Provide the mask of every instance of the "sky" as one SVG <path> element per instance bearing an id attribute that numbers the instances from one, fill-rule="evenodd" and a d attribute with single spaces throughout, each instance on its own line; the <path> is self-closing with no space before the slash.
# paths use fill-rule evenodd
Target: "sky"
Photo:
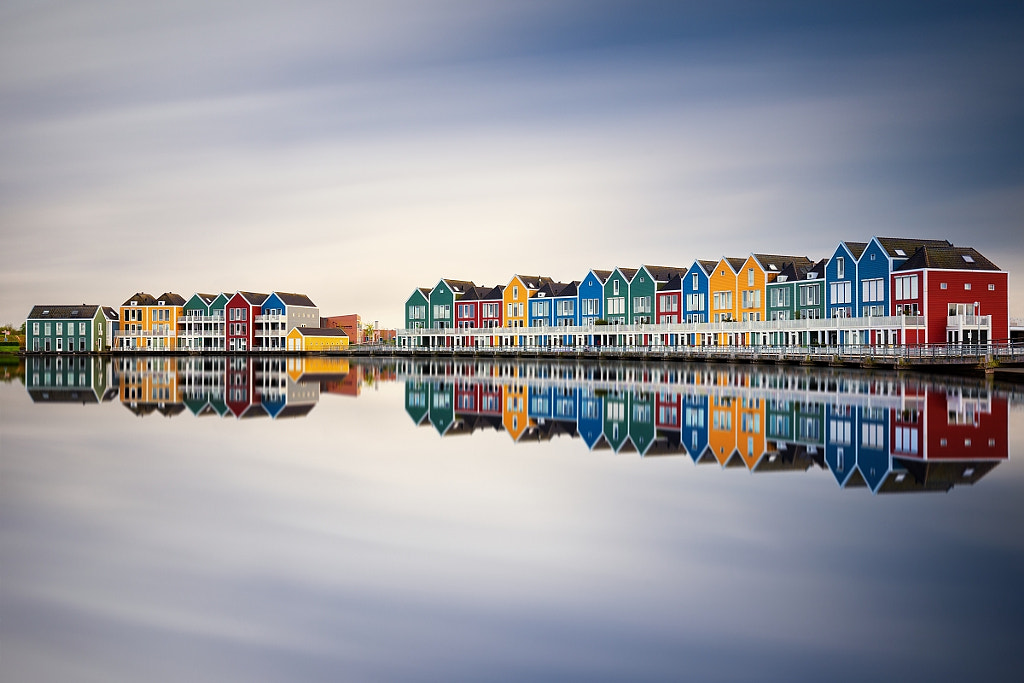
<path id="1" fill-rule="evenodd" d="M 516 273 L 580 281 L 591 268 L 677 264 L 759 252 L 828 257 L 841 240 L 866 241 L 875 235 L 945 239 L 976 248 L 1010 274 L 1010 315 L 1024 316 L 1024 77 L 1024 7 L 1020 3 L 938 2 L 510 2 L 391 0 L 368 2 L 7 2 L 0 7 L 0 322 L 21 323 L 34 304 L 87 303 L 117 306 L 136 292 L 286 291 L 307 293 L 326 315 L 359 313 L 365 321 L 401 327 L 405 300 L 414 288 L 450 278 L 505 285 Z"/>

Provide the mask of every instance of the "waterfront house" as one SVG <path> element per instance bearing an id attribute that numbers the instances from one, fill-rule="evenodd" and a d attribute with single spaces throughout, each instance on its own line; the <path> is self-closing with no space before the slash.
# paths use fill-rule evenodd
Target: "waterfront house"
<path id="1" fill-rule="evenodd" d="M 687 274 L 683 281 L 683 317 L 682 322 L 691 323 L 708 323 L 710 319 L 709 301 L 710 297 L 710 278 L 718 262 L 698 259 L 687 269 Z M 711 343 L 709 334 L 689 334 L 686 343 L 693 346 Z"/>
<path id="2" fill-rule="evenodd" d="M 408 329 L 415 329 L 430 328 L 430 323 L 428 314 L 429 306 L 430 288 L 416 288 L 408 298 L 405 305 L 405 327 Z"/>
<path id="3" fill-rule="evenodd" d="M 456 312 L 455 305 L 466 291 L 475 286 L 473 282 L 461 280 L 442 278 L 432 289 L 429 295 L 430 317 L 430 327 L 437 329 L 456 328 L 455 319 Z"/>
<path id="4" fill-rule="evenodd" d="M 467 289 L 455 305 L 455 327 L 462 329 L 472 329 L 481 327 L 481 298 L 489 292 L 492 288 L 479 286 L 472 286 Z"/>
<path id="5" fill-rule="evenodd" d="M 592 327 L 597 320 L 604 320 L 604 286 L 612 271 L 605 270 L 590 270 L 577 287 L 578 304 L 577 305 L 579 324 L 585 327 Z"/>
<path id="6" fill-rule="evenodd" d="M 504 285 L 497 285 L 481 296 L 480 303 L 480 327 L 485 328 L 500 328 L 504 326 Z"/>
<path id="7" fill-rule="evenodd" d="M 320 324 L 319 308 L 307 295 L 298 293 L 279 292 L 275 291 L 268 296 L 260 306 L 260 311 L 255 320 L 255 347 L 267 351 L 278 351 L 285 349 L 285 340 L 289 331 L 296 327 L 319 328 Z"/>
<path id="8" fill-rule="evenodd" d="M 920 247 L 891 274 L 890 290 L 892 294 L 891 314 L 897 316 L 925 316 L 926 322 L 921 334 L 911 336 L 903 343 L 987 344 L 992 341 L 1006 341 L 1009 337 L 1008 302 L 1008 275 L 981 253 L 971 247 L 927 246 Z"/>
<path id="9" fill-rule="evenodd" d="M 255 322 L 262 312 L 262 305 L 270 295 L 265 293 L 238 291 L 225 303 L 226 333 L 226 350 L 230 352 L 244 352 L 256 350 Z"/>
<path id="10" fill-rule="evenodd" d="M 157 297 L 141 292 L 132 296 L 121 305 L 119 313 L 120 325 L 117 348 L 128 350 L 167 351 L 178 349 L 177 339 L 178 325 L 185 302 L 184 298 L 174 292 L 167 292 Z"/>
<path id="11" fill-rule="evenodd" d="M 630 281 L 629 290 L 631 309 L 631 320 L 633 324 L 646 324 L 658 322 L 657 303 L 659 287 L 664 285 L 674 278 L 678 278 L 685 274 L 687 268 L 670 266 L 660 266 L 642 265 L 634 274 Z M 678 316 L 678 298 L 676 298 L 676 312 Z M 665 299 L 665 304 L 671 306 L 669 299 Z"/>
<path id="12" fill-rule="evenodd" d="M 103 350 L 110 350 L 115 344 L 116 335 L 119 329 L 119 315 L 118 310 L 113 307 L 107 306 L 102 306 L 101 309 L 103 313 L 105 324 L 105 346 Z"/>
<path id="13" fill-rule="evenodd" d="M 25 349 L 30 352 L 53 353 L 93 353 L 105 350 L 108 345 L 107 319 L 100 305 L 37 305 L 32 308 L 26 320 Z"/>
<path id="14" fill-rule="evenodd" d="M 747 258 L 731 257 L 722 257 L 716 264 L 713 271 L 709 276 L 710 304 L 710 321 L 715 323 L 739 321 L 737 295 L 738 276 Z M 731 333 L 720 333 L 712 337 L 717 345 L 732 345 L 738 342 L 735 335 Z"/>
<path id="15" fill-rule="evenodd" d="M 605 319 L 610 324 L 628 324 L 631 318 L 629 284 L 637 272 L 637 269 L 630 268 L 616 267 L 608 277 L 604 284 L 604 299 Z"/>
<path id="16" fill-rule="evenodd" d="M 660 324 L 677 324 L 685 321 L 685 308 L 683 302 L 683 288 L 686 271 L 674 275 L 666 281 L 658 284 L 655 308 L 656 322 Z"/>
<path id="17" fill-rule="evenodd" d="M 293 327 L 287 334 L 285 349 L 289 351 L 343 351 L 349 347 L 349 338 L 341 328 L 302 327 Z"/>
<path id="18" fill-rule="evenodd" d="M 223 293 L 214 294 L 196 292 L 183 305 L 182 316 L 179 321 L 179 333 L 178 348 L 183 350 L 208 351 L 223 351 L 225 342 L 224 307 L 229 297 Z"/>
<path id="19" fill-rule="evenodd" d="M 743 321 L 759 321 L 767 319 L 766 309 L 767 305 L 766 286 L 777 279 L 788 263 L 801 270 L 813 267 L 813 261 L 805 256 L 764 254 L 751 254 L 743 265 L 739 274 L 737 291 L 739 319 Z"/>
<path id="20" fill-rule="evenodd" d="M 522 328 L 528 326 L 528 302 L 546 283 L 553 282 L 552 278 L 540 276 L 527 276 L 518 274 L 513 276 L 502 292 L 505 311 L 504 328 Z"/>
<path id="21" fill-rule="evenodd" d="M 553 310 L 552 325 L 557 326 L 576 326 L 580 324 L 578 304 L 580 283 L 576 280 L 564 285 L 553 294 Z"/>
<path id="22" fill-rule="evenodd" d="M 826 264 L 825 274 L 827 298 L 826 302 L 827 318 L 852 318 L 858 310 L 857 269 L 858 260 L 865 250 L 867 243 L 855 242 L 840 242 Z"/>

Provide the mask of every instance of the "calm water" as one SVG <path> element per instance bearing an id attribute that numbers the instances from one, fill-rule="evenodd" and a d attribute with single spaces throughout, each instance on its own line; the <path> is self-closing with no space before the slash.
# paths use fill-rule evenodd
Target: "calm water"
<path id="1" fill-rule="evenodd" d="M 135 358 L 114 365 L 88 359 L 30 359 L 23 375 L 0 384 L 0 673 L 2 681 L 305 681 L 1020 680 L 1024 635 L 1024 411 L 1016 394 L 972 380 L 733 366 L 460 363 L 351 365 L 342 361 Z"/>

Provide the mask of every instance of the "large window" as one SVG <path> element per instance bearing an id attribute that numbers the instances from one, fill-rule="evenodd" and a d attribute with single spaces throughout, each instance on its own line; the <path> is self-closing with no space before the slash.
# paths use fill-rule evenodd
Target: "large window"
<path id="1" fill-rule="evenodd" d="M 896 300 L 914 299 L 918 298 L 918 275 L 910 275 L 908 276 L 899 276 L 895 278 L 895 293 L 894 295 Z"/>

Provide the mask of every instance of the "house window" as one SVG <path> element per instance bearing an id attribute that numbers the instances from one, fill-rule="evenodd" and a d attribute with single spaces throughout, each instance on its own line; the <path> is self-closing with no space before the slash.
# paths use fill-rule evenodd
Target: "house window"
<path id="1" fill-rule="evenodd" d="M 698 287 L 698 276 L 695 272 L 692 277 L 692 288 L 696 290 Z"/>
<path id="2" fill-rule="evenodd" d="M 845 277 L 845 261 L 844 257 L 837 257 L 836 262 L 836 267 L 837 277 L 841 279 Z"/>
<path id="3" fill-rule="evenodd" d="M 995 285 L 993 284 L 989 284 L 988 286 L 988 290 L 991 291 L 995 291 Z"/>
<path id="4" fill-rule="evenodd" d="M 947 283 L 943 282 L 944 283 L 940 283 L 940 289 L 945 290 L 947 289 Z"/>
<path id="5" fill-rule="evenodd" d="M 967 290 L 971 290 L 971 283 L 967 282 L 969 283 L 964 283 L 964 289 Z"/>
<path id="6" fill-rule="evenodd" d="M 33 335 L 38 335 L 40 327 L 38 322 L 34 322 L 32 326 Z"/>
<path id="7" fill-rule="evenodd" d="M 86 333 L 86 323 L 84 322 L 80 322 L 79 325 L 79 335 L 85 335 Z"/>
<path id="8" fill-rule="evenodd" d="M 749 268 L 747 272 L 747 282 L 748 286 L 754 286 L 754 268 Z"/>
<path id="9" fill-rule="evenodd" d="M 57 321 L 56 326 L 56 334 L 59 335 L 63 334 L 63 323 Z"/>
<path id="10" fill-rule="evenodd" d="M 613 284 L 613 295 L 618 296 L 619 294 L 619 281 L 614 279 Z"/>

